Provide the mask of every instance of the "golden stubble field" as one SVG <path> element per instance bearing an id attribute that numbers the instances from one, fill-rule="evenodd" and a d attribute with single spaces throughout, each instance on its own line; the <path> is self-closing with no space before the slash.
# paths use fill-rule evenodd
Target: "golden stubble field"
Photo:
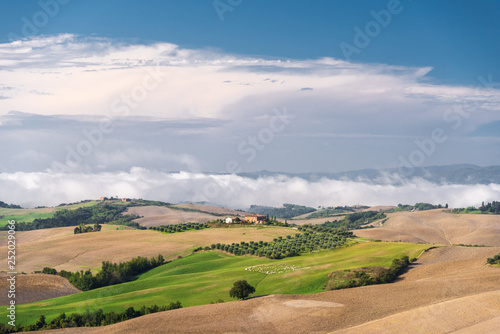
<path id="1" fill-rule="evenodd" d="M 409 212 L 399 212 L 386 214 L 389 218 L 387 222 L 381 227 L 377 228 L 357 230 L 353 232 L 359 236 L 388 241 L 419 242 L 439 244 L 463 244 L 500 246 L 500 215 L 462 214 L 453 214 L 444 212 L 441 208 L 436 210 Z"/>
<path id="2" fill-rule="evenodd" d="M 48 267 L 52 267 L 58 270 L 74 271 L 84 269 L 99 269 L 102 261 L 110 261 L 115 262 L 126 261 L 138 256 L 152 257 L 161 254 L 168 260 L 189 254 L 194 247 L 201 246 L 209 246 L 213 243 L 230 243 L 244 241 L 270 241 L 279 236 L 294 235 L 297 231 L 290 228 L 260 227 L 211 228 L 202 230 L 168 234 L 150 230 L 123 229 L 117 230 L 115 226 L 105 225 L 103 230 L 98 232 L 73 235 L 73 227 L 68 227 L 21 232 L 16 233 L 16 271 L 28 273 Z M 6 232 L 0 232 L 0 271 L 7 271 L 7 261 Z"/>
<path id="3" fill-rule="evenodd" d="M 105 327 L 55 330 L 54 333 L 190 333 L 332 333 L 338 334 L 371 333 L 379 334 L 386 333 L 470 333 L 475 334 L 496 333 L 500 322 L 500 268 L 485 265 L 486 258 L 500 252 L 500 247 L 442 247 L 425 252 L 408 272 L 394 283 L 304 295 L 271 295 L 248 300 L 193 307 L 153 314 Z"/>

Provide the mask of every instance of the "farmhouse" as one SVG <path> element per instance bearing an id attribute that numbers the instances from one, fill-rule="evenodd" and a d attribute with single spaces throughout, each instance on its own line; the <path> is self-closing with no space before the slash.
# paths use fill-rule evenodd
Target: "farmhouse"
<path id="1" fill-rule="evenodd" d="M 264 221 L 268 218 L 264 215 L 256 214 L 253 214 L 245 216 L 245 221 L 255 223 L 262 223 L 262 221 Z"/>
<path id="2" fill-rule="evenodd" d="M 100 201 L 105 201 L 109 199 L 106 197 L 100 197 Z"/>
<path id="3" fill-rule="evenodd" d="M 122 198 L 122 202 L 131 202 L 131 199 L 129 198 Z"/>

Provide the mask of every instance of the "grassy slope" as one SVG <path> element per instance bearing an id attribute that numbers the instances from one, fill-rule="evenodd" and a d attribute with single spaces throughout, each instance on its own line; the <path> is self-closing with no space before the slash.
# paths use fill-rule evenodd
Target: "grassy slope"
<path id="1" fill-rule="evenodd" d="M 5 216 L 0 219 L 0 226 L 5 226 L 9 220 L 14 220 L 17 222 L 31 222 L 36 219 L 49 218 L 53 216 L 56 211 L 65 209 L 72 210 L 76 209 L 80 207 L 89 206 L 94 205 L 98 203 L 97 201 L 90 201 L 92 202 L 81 203 L 70 205 L 58 207 L 45 208 L 31 209 L 14 209 L 0 208 L 0 216 Z"/>
<path id="2" fill-rule="evenodd" d="M 405 255 L 416 256 L 429 246 L 424 245 L 401 243 L 361 243 L 350 247 L 322 252 L 281 260 L 272 260 L 248 256 L 238 257 L 216 252 L 204 252 L 183 258 L 162 266 L 140 276 L 136 281 L 31 304 L 18 306 L 17 310 L 18 320 L 22 323 L 33 323 L 43 313 L 49 321 L 61 312 L 68 314 L 101 308 L 105 311 L 123 311 L 126 307 L 156 304 L 167 304 L 172 301 L 181 301 L 184 307 L 205 304 L 218 299 L 229 300 L 228 292 L 234 281 L 244 279 L 256 287 L 256 296 L 277 293 L 292 294 L 321 292 L 327 276 L 330 271 L 368 266 L 389 266 L 393 259 Z M 245 270 L 248 266 L 283 263 L 304 268 L 294 272 L 269 275 Z M 0 319 L 5 319 L 5 310 L 0 311 Z"/>

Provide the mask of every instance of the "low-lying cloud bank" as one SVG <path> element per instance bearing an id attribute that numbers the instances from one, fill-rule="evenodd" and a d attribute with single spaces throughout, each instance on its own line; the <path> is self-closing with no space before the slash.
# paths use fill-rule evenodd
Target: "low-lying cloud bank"
<path id="1" fill-rule="evenodd" d="M 19 204 L 24 207 L 50 206 L 87 199 L 96 199 L 102 196 L 113 196 L 159 200 L 173 203 L 187 201 L 194 202 L 205 201 L 219 204 L 233 208 L 247 208 L 252 204 L 278 206 L 284 203 L 302 204 L 314 207 L 322 206 L 364 204 L 368 205 L 395 205 L 402 203 L 430 202 L 436 204 L 448 204 L 452 207 L 463 207 L 471 205 L 478 205 L 483 201 L 500 200 L 500 184 L 480 185 L 437 184 L 419 178 L 415 178 L 396 185 L 391 183 L 380 184 L 364 181 L 322 179 L 318 181 L 308 181 L 302 178 L 283 176 L 262 177 L 255 179 L 234 175 L 221 175 L 184 172 L 169 173 L 135 167 L 128 172 L 83 174 L 61 174 L 42 172 L 21 172 L 0 174 L 0 200 L 10 203 Z"/>

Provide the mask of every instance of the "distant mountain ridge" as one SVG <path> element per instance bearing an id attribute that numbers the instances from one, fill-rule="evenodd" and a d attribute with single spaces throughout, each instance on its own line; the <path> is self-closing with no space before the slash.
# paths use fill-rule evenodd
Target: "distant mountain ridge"
<path id="1" fill-rule="evenodd" d="M 386 183 L 397 184 L 413 178 L 420 178 L 434 183 L 443 184 L 492 184 L 490 183 L 500 184 L 500 166 L 490 166 L 482 167 L 470 164 L 456 164 L 458 165 L 415 167 L 411 173 L 402 174 L 398 168 L 384 169 L 365 169 L 332 173 L 297 173 L 275 172 L 265 170 L 256 172 L 238 173 L 239 176 L 251 178 L 268 177 L 283 175 L 290 177 L 298 177 L 310 181 L 317 181 L 324 178 L 328 179 L 337 180 L 367 181 L 375 183 L 386 184 Z"/>

